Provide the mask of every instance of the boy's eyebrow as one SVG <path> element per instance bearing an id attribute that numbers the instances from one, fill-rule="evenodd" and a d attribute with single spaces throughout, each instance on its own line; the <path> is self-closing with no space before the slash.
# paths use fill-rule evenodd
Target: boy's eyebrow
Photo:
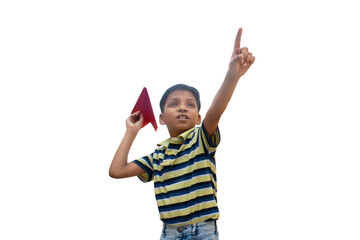
<path id="1" fill-rule="evenodd" d="M 173 100 L 179 100 L 179 98 L 173 97 L 167 100 L 170 100 L 168 101 Z M 197 101 L 193 98 L 187 98 L 186 100 Z"/>

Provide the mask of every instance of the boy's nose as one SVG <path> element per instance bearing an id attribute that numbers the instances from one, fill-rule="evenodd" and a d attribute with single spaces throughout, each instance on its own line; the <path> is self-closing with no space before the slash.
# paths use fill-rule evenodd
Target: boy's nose
<path id="1" fill-rule="evenodd" d="M 184 104 L 179 104 L 179 111 L 188 111 L 186 109 L 186 105 Z"/>

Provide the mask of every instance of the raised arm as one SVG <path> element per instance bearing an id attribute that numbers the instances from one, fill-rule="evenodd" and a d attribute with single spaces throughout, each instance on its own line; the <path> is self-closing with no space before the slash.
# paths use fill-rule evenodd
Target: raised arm
<path id="1" fill-rule="evenodd" d="M 250 53 L 246 47 L 240 49 L 241 38 L 242 32 L 242 28 L 239 28 L 236 37 L 233 51 L 229 65 L 229 69 L 221 86 L 214 98 L 212 103 L 204 119 L 204 124 L 206 129 L 209 136 L 212 136 L 216 129 L 220 119 L 228 104 L 239 80 L 247 71 L 255 61 L 255 57 Z"/>
<path id="2" fill-rule="evenodd" d="M 121 141 L 120 145 L 117 150 L 113 159 L 110 167 L 109 172 L 110 177 L 117 178 L 123 178 L 135 176 L 144 173 L 145 171 L 137 165 L 133 163 L 128 163 L 128 154 L 135 138 L 143 123 L 143 117 L 138 110 L 138 112 L 131 114 L 129 118 L 126 121 L 127 129 L 122 141 Z"/>

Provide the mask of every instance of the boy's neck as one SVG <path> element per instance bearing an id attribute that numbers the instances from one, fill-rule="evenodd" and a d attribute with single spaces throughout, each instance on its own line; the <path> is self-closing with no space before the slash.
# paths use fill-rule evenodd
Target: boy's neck
<path id="1" fill-rule="evenodd" d="M 177 130 L 171 131 L 168 129 L 170 137 L 171 138 L 177 138 L 184 133 L 196 127 L 196 125 L 188 129 L 184 130 Z"/>

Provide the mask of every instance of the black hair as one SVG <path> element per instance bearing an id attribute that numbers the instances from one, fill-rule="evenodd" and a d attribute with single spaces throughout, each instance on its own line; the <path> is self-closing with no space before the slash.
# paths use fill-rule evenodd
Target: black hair
<path id="1" fill-rule="evenodd" d="M 197 89 L 193 87 L 183 84 L 177 84 L 173 86 L 166 90 L 161 99 L 160 103 L 160 107 L 162 114 L 164 111 L 164 109 L 165 103 L 169 94 L 174 91 L 181 90 L 183 90 L 191 92 L 194 96 L 197 104 L 198 110 L 199 112 L 200 110 L 201 104 L 200 99 L 200 95 Z"/>

